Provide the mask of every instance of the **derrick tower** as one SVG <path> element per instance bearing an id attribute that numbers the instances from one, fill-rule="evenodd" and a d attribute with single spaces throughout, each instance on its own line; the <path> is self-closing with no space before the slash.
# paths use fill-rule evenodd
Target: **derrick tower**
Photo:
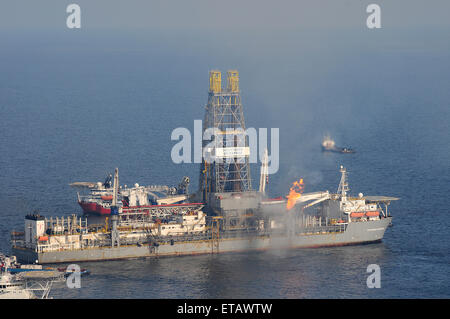
<path id="1" fill-rule="evenodd" d="M 215 131 L 210 140 L 203 140 L 203 157 L 200 172 L 199 190 L 202 195 L 203 202 L 207 202 L 210 195 L 214 193 L 238 192 L 242 193 L 252 191 L 249 161 L 250 151 L 248 145 L 248 140 L 245 134 L 245 124 L 241 101 L 239 86 L 239 73 L 235 70 L 230 70 L 226 72 L 227 80 L 226 87 L 222 89 L 222 75 L 220 71 L 214 70 L 209 72 L 209 83 L 208 102 L 206 106 L 205 115 L 203 123 L 203 134 L 207 129 Z M 209 161 L 204 159 L 207 155 L 212 156 Z"/>

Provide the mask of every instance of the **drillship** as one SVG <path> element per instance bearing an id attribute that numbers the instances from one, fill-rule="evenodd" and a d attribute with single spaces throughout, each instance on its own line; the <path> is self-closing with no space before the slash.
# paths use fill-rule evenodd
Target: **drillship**
<path id="1" fill-rule="evenodd" d="M 301 194 L 296 200 L 294 209 L 288 211 L 286 207 L 287 199 L 269 200 L 260 200 L 258 211 L 247 217 L 245 226 L 240 225 L 226 227 L 223 216 L 207 216 L 203 211 L 204 204 L 192 204 L 177 211 L 161 208 L 157 211 L 130 213 L 115 213 L 114 207 L 111 217 L 116 217 L 110 224 L 100 225 L 89 225 L 86 219 L 78 218 L 76 215 L 58 218 L 33 215 L 26 215 L 24 232 L 12 232 L 12 252 L 20 261 L 31 263 L 37 261 L 41 264 L 82 261 L 93 261 L 147 257 L 173 256 L 255 250 L 299 248 L 350 245 L 372 243 L 381 241 L 387 228 L 393 220 L 388 211 L 388 204 L 398 198 L 382 196 L 365 196 L 361 193 L 356 197 L 347 196 L 348 187 L 345 168 L 341 167 L 341 180 L 338 193 L 318 192 Z M 228 206 L 239 199 L 239 194 L 231 193 L 220 201 L 222 206 Z M 310 211 L 316 204 L 320 204 L 319 208 Z"/>
<path id="2" fill-rule="evenodd" d="M 210 85 L 203 129 L 215 128 L 216 133 L 211 142 L 204 140 L 203 149 L 208 156 L 204 156 L 200 168 L 198 192 L 188 196 L 190 202 L 181 204 L 148 206 L 144 208 L 126 209 L 118 203 L 120 199 L 119 175 L 116 167 L 112 186 L 110 214 L 103 224 L 89 224 L 87 217 L 82 218 L 77 215 L 47 218 L 36 214 L 25 216 L 24 232 L 11 232 L 12 253 L 22 262 L 52 263 L 186 255 L 258 250 L 349 245 L 380 242 L 392 220 L 387 205 L 398 198 L 382 196 L 365 196 L 361 193 L 356 197 L 348 196 L 347 170 L 341 166 L 341 179 L 337 192 L 332 193 L 328 191 L 304 193 L 302 188 L 294 188 L 302 183 L 294 184 L 286 198 L 267 199 L 265 192 L 268 175 L 268 153 L 265 149 L 261 167 L 259 191 L 253 190 L 249 164 L 250 150 L 248 138 L 244 135 L 245 127 L 239 89 L 239 76 L 236 70 L 227 71 L 227 86 L 222 88 L 220 71 L 212 70 L 210 74 Z"/>

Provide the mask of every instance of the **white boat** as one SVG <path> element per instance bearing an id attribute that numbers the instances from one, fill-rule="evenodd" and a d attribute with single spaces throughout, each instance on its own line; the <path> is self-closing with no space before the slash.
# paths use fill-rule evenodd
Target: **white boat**
<path id="1" fill-rule="evenodd" d="M 15 276 L 7 272 L 2 272 L 0 276 L 0 299 L 35 299 L 37 298 L 31 289 L 27 289 L 25 281 L 21 281 L 17 280 Z"/>
<path id="2" fill-rule="evenodd" d="M 2 260 L 2 267 L 3 271 L 0 271 L 0 299 L 48 299 L 53 282 L 64 280 L 64 274 L 58 271 L 34 271 L 12 274 L 8 270 L 12 258 L 7 257 Z"/>

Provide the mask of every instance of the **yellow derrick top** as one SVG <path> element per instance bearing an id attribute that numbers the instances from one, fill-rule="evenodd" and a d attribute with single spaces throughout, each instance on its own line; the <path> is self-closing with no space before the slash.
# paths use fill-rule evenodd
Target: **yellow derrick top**
<path id="1" fill-rule="evenodd" d="M 235 93 L 239 92 L 239 72 L 236 70 L 228 70 L 227 73 L 227 86 L 226 91 Z M 221 80 L 221 72 L 218 70 L 211 70 L 209 73 L 209 79 L 210 83 L 209 87 L 209 91 L 215 93 L 219 93 L 222 91 Z"/>
<path id="2" fill-rule="evenodd" d="M 227 90 L 231 92 L 239 92 L 239 74 L 237 70 L 230 70 L 228 71 L 227 72 Z"/>
<path id="3" fill-rule="evenodd" d="M 209 88 L 210 92 L 217 92 L 215 93 L 221 92 L 221 72 L 217 70 L 213 70 L 208 74 L 210 74 L 209 78 L 210 80 L 210 84 Z"/>

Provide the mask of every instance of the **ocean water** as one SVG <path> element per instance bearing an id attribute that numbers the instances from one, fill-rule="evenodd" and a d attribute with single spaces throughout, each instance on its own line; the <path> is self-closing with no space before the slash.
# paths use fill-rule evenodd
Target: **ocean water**
<path id="1" fill-rule="evenodd" d="M 227 254 L 87 263 L 79 264 L 92 274 L 82 278 L 82 289 L 69 289 L 61 284 L 51 291 L 56 298 L 450 298 L 450 125 L 450 45 L 446 30 L 393 30 L 373 33 L 351 30 L 314 30 L 208 34 L 204 32 L 84 32 L 24 31 L 0 34 L 0 203 L 0 251 L 9 253 L 9 231 L 23 229 L 23 216 L 36 210 L 49 217 L 80 213 L 74 190 L 68 184 L 75 181 L 98 181 L 119 166 L 121 184 L 177 184 L 185 174 L 191 177 L 191 191 L 198 186 L 198 164 L 174 164 L 169 154 L 174 143 L 170 138 L 173 129 L 183 126 L 193 131 L 193 120 L 202 118 L 207 99 L 209 69 L 238 69 L 247 128 L 280 128 L 280 169 L 270 179 L 268 189 L 271 196 L 287 195 L 291 182 L 303 176 L 307 191 L 336 190 L 339 183 L 339 165 L 348 168 L 351 193 L 394 196 L 402 199 L 390 205 L 394 226 L 388 229 L 382 243 L 362 246 Z M 356 154 L 329 154 L 320 152 L 320 142 L 325 133 L 331 134 L 339 145 L 355 148 Z M 368 264 L 378 264 L 381 268 L 381 289 L 367 289 Z M 259 168 L 257 164 L 252 166 L 253 187 L 257 188 Z"/>

